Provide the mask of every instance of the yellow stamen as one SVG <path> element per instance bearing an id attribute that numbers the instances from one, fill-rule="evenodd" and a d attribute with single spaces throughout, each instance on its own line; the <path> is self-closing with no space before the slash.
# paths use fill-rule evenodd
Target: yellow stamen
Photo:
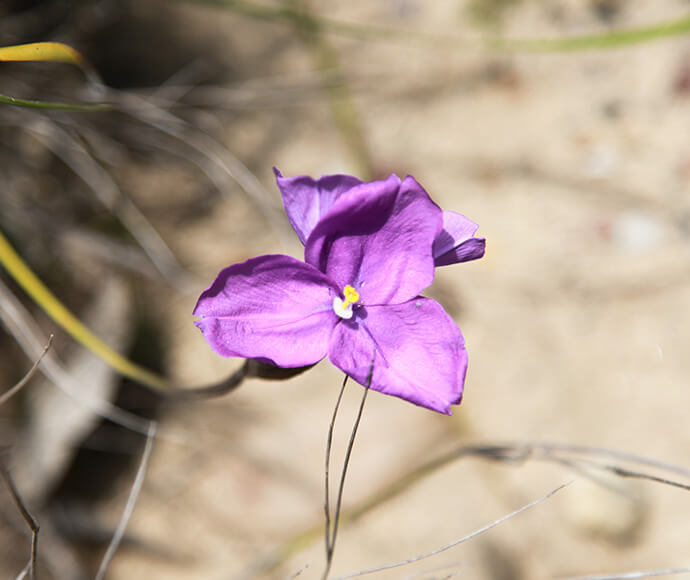
<path id="1" fill-rule="evenodd" d="M 346 308 L 349 304 L 354 304 L 359 301 L 360 297 L 358 292 L 350 285 L 346 285 L 343 292 L 345 299 L 343 303 L 343 308 Z"/>

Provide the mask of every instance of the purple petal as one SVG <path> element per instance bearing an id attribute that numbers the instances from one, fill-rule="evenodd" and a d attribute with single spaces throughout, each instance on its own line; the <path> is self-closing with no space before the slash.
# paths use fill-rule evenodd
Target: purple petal
<path id="1" fill-rule="evenodd" d="M 431 250 L 433 241 L 442 229 L 442 212 L 418 183 L 409 176 L 401 183 L 397 176 L 391 175 L 387 180 L 361 184 L 339 198 L 328 213 L 317 223 L 305 246 L 305 260 L 329 276 L 341 289 L 350 284 L 358 291 L 363 304 L 370 305 L 406 302 L 416 296 L 433 282 L 434 266 Z"/>
<path id="2" fill-rule="evenodd" d="M 443 211 L 443 229 L 434 241 L 433 246 L 433 254 L 436 266 L 441 266 L 478 259 L 484 255 L 485 247 L 485 238 L 474 238 L 474 233 L 478 230 L 478 225 L 459 213 L 448 211 Z"/>
<path id="3" fill-rule="evenodd" d="M 467 355 L 462 334 L 455 323 L 437 302 L 428 298 L 418 297 L 404 304 L 362 307 L 352 320 L 339 322 L 332 334 L 329 349 L 329 358 L 332 363 L 361 384 L 365 385 L 373 359 L 371 388 L 383 393 L 399 397 L 413 403 L 442 413 L 451 414 L 449 406 L 460 403 L 467 366 Z"/>
<path id="4" fill-rule="evenodd" d="M 313 364 L 325 356 L 333 327 L 339 319 L 333 311 L 333 300 L 338 291 L 326 276 L 313 267 L 288 256 L 278 255 L 265 255 L 225 268 L 209 288 L 202 293 L 193 313 L 202 319 L 195 322 L 213 349 L 222 356 L 233 357 L 259 358 L 281 367 L 295 367 Z"/>
<path id="5" fill-rule="evenodd" d="M 278 169 L 274 168 L 277 184 L 281 192 L 284 206 L 289 220 L 300 240 L 304 244 L 318 221 L 331 207 L 340 196 L 354 187 L 360 185 L 362 181 L 354 177 L 346 175 L 328 175 L 315 180 L 308 176 L 283 177 Z"/>

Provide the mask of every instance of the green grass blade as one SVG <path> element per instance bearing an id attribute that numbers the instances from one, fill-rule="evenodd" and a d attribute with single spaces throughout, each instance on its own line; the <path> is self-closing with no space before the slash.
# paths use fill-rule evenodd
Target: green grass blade
<path id="1" fill-rule="evenodd" d="M 57 42 L 38 42 L 34 43 L 0 47 L 0 62 L 56 62 L 72 64 L 80 67 L 87 77 L 93 80 L 97 79 L 97 76 L 88 64 L 84 57 L 75 49 L 65 44 Z M 0 104 L 38 109 L 47 109 L 77 112 L 91 112 L 112 110 L 111 105 L 104 103 L 60 103 L 21 99 L 5 95 L 0 95 Z"/>
<path id="2" fill-rule="evenodd" d="M 39 109 L 60 110 L 74 112 L 92 112 L 109 111 L 113 110 L 112 106 L 107 103 L 62 103 L 38 101 L 21 99 L 5 95 L 0 95 L 0 104 L 4 104 L 28 108 Z"/>
<path id="3" fill-rule="evenodd" d="M 272 21 L 285 21 L 319 28 L 328 33 L 374 41 L 415 42 L 426 47 L 464 50 L 473 49 L 483 49 L 492 51 L 550 53 L 616 49 L 690 34 L 690 15 L 647 26 L 570 37 L 525 39 L 521 38 L 487 38 L 429 33 L 375 24 L 353 22 L 308 14 L 294 7 L 283 5 L 279 6 L 255 3 L 248 0 L 185 0 L 189 2 L 218 6 L 254 18 Z"/>
<path id="4" fill-rule="evenodd" d="M 500 50 L 520 52 L 574 52 L 592 50 L 606 50 L 619 48 L 690 34 L 690 15 L 678 19 L 648 26 L 628 29 L 616 30 L 604 33 L 552 39 L 497 39 L 489 42 L 490 46 Z"/>

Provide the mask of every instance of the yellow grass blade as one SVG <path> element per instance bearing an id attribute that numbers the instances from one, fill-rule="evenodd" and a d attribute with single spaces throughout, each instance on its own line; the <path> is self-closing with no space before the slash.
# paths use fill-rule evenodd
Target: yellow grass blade
<path id="1" fill-rule="evenodd" d="M 166 388 L 167 384 L 164 378 L 130 361 L 112 349 L 91 331 L 58 300 L 25 263 L 0 231 L 0 262 L 11 276 L 44 311 L 60 326 L 77 341 L 121 374 L 141 383 L 156 389 Z"/>
<path id="2" fill-rule="evenodd" d="M 34 43 L 0 47 L 0 61 L 27 62 L 33 61 L 48 62 L 62 62 L 74 64 L 78 66 L 84 66 L 85 60 L 82 55 L 75 49 L 65 44 L 57 42 L 38 42 Z"/>

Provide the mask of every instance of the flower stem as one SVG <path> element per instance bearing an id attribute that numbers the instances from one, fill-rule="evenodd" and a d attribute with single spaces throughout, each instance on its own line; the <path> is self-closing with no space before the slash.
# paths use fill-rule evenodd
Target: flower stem
<path id="1" fill-rule="evenodd" d="M 331 526 L 330 517 L 329 494 L 329 467 L 331 446 L 335 420 L 347 380 L 347 374 L 340 391 L 329 428 L 327 442 L 325 479 L 325 527 L 326 549 L 326 566 L 321 580 L 326 580 L 331 568 L 340 518 L 342 502 L 345 480 L 356 435 L 363 412 L 364 406 L 371 383 L 374 364 L 373 358 L 372 360 L 357 415 L 352 430 L 346 451 L 340 478 L 336 503 L 333 525 Z"/>
<path id="2" fill-rule="evenodd" d="M 332 553 L 330 511 L 329 472 L 331 448 L 336 417 L 349 376 L 345 375 L 334 409 L 328 431 L 326 446 L 325 463 L 325 490 L 324 501 L 325 523 L 325 542 L 327 561 Z"/>

